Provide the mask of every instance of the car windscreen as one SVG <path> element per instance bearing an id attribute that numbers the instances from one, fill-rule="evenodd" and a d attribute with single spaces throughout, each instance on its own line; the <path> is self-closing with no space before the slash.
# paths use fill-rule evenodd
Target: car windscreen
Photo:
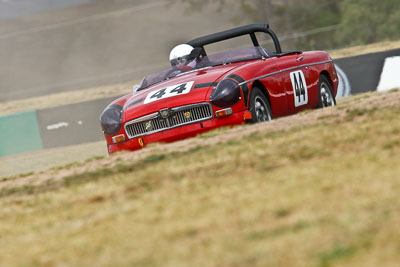
<path id="1" fill-rule="evenodd" d="M 191 61 L 185 63 L 184 65 L 171 67 L 165 70 L 151 74 L 143 78 L 142 82 L 138 90 L 141 90 L 167 79 L 171 78 L 184 73 L 198 69 L 237 62 L 251 60 L 255 59 L 259 59 L 263 57 L 270 57 L 269 52 L 265 49 L 261 47 L 256 46 L 256 47 L 245 48 L 224 52 L 206 56 L 199 59 L 195 59 Z"/>

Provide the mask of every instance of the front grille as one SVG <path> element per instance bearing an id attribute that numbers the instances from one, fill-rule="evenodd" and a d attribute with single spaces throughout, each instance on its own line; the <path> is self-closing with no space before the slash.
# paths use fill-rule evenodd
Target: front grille
<path id="1" fill-rule="evenodd" d="M 154 118 L 147 120 L 135 123 L 130 124 L 125 126 L 126 131 L 129 137 L 132 138 L 139 135 L 146 133 L 154 132 L 168 128 L 167 125 L 166 121 L 158 117 L 154 117 Z"/>
<path id="2" fill-rule="evenodd" d="M 213 118 L 213 114 L 211 105 L 207 103 L 198 104 L 185 106 L 171 109 L 171 114 L 167 119 L 163 119 L 159 113 L 155 113 L 130 121 L 125 124 L 125 130 L 129 138 L 133 138 L 177 127 L 189 124 L 206 120 Z"/>

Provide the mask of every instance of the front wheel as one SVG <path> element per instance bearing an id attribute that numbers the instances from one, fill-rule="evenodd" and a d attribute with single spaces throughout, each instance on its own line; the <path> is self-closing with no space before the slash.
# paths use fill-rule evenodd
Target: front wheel
<path id="1" fill-rule="evenodd" d="M 255 87 L 254 87 L 251 92 L 250 98 L 249 111 L 250 111 L 252 115 L 252 119 L 249 121 L 252 123 L 256 123 L 268 121 L 273 119 L 272 113 L 269 101 L 268 100 L 259 88 Z"/>
<path id="2" fill-rule="evenodd" d="M 318 108 L 325 108 L 330 106 L 334 106 L 336 105 L 336 101 L 334 96 L 333 95 L 332 91 L 332 87 L 329 81 L 326 76 L 322 75 L 321 74 L 319 81 L 319 93 Z"/>

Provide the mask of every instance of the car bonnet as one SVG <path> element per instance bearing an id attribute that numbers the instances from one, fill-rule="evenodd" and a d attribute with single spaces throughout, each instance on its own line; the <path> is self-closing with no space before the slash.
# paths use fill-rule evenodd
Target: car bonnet
<path id="1" fill-rule="evenodd" d="M 218 83 L 216 83 L 223 75 L 231 70 L 244 64 L 244 62 L 239 63 L 224 65 L 202 69 L 182 74 L 137 92 L 133 93 L 126 102 L 123 109 L 124 111 L 123 121 L 127 121 L 156 112 L 162 109 L 171 108 L 192 104 L 204 102 L 208 100 L 207 97 L 210 91 Z M 180 94 L 170 93 L 174 88 L 178 88 L 181 92 Z"/>

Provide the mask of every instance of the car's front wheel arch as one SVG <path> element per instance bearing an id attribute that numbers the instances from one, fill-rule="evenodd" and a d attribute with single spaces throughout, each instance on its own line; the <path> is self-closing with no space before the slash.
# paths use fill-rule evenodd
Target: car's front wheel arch
<path id="1" fill-rule="evenodd" d="M 252 116 L 250 120 L 247 121 L 250 123 L 255 123 L 267 121 L 272 120 L 273 118 L 272 112 L 269 99 L 265 94 L 266 89 L 258 88 L 255 84 L 254 86 L 253 84 L 251 92 L 250 90 L 249 103 L 249 112 L 250 112 Z"/>
<path id="2" fill-rule="evenodd" d="M 320 76 L 325 76 L 329 82 L 332 87 L 333 83 L 333 82 L 330 75 L 329 76 L 329 72 L 327 70 L 323 70 L 320 74 Z"/>
<path id="3" fill-rule="evenodd" d="M 259 88 L 264 95 L 267 99 L 269 102 L 271 109 L 272 111 L 272 106 L 271 99 L 269 93 L 267 89 L 264 85 L 263 83 L 258 80 L 254 81 L 251 87 L 252 89 L 255 88 Z M 250 93 L 251 95 L 251 90 Z"/>

